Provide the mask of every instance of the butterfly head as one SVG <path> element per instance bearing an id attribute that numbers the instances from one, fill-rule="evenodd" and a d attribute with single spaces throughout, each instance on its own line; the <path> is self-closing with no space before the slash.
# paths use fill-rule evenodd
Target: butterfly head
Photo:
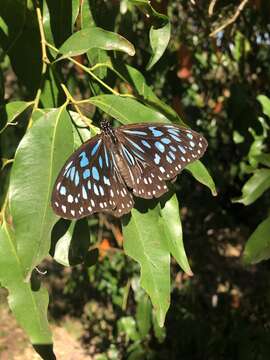
<path id="1" fill-rule="evenodd" d="M 114 131 L 109 120 L 105 119 L 103 119 L 100 124 L 101 130 L 106 134 L 104 135 L 110 136 L 110 137 L 115 144 L 117 140 L 115 136 Z"/>

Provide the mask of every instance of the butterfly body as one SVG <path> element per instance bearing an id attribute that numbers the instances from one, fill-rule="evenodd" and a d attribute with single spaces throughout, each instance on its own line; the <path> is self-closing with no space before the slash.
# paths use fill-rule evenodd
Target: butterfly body
<path id="1" fill-rule="evenodd" d="M 118 217 L 130 212 L 134 204 L 133 195 L 146 199 L 157 198 L 169 190 L 165 181 L 173 181 L 186 165 L 200 158 L 203 154 L 207 146 L 206 140 L 197 132 L 174 125 L 154 123 L 126 125 L 113 129 L 107 120 L 101 122 L 101 134 L 95 136 L 86 142 L 71 155 L 61 171 L 56 181 L 52 197 L 52 207 L 59 216 L 70 219 L 77 219 L 101 211 L 109 212 Z"/>

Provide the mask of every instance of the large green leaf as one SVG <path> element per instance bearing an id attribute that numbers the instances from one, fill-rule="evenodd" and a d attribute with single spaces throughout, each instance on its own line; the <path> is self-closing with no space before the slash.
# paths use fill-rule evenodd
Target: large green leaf
<path id="1" fill-rule="evenodd" d="M 23 274 L 24 272 L 24 267 L 19 258 L 17 245 L 11 225 L 4 223 L 0 229 L 0 252 L 1 256 L 0 261 L 0 284 L 7 289 L 9 294 L 8 299 L 9 305 L 18 322 L 25 330 L 33 344 L 46 345 L 50 346 L 52 339 L 46 314 L 48 305 L 48 293 L 43 287 L 35 291 L 31 289 L 31 284 L 25 281 Z"/>
<path id="2" fill-rule="evenodd" d="M 237 202 L 241 203 L 245 205 L 249 205 L 255 201 L 269 188 L 270 188 L 270 169 L 257 169 L 251 177 L 245 184 L 242 189 L 242 196 L 239 198 L 233 200 L 233 202 Z"/>
<path id="3" fill-rule="evenodd" d="M 73 150 L 73 136 L 71 122 L 64 106 L 53 110 L 38 119 L 23 138 L 16 152 L 15 158 L 11 174 L 9 194 L 10 206 L 18 252 L 18 256 L 21 262 L 24 275 L 29 275 L 34 267 L 48 254 L 50 243 L 50 233 L 53 226 L 57 219 L 51 208 L 50 203 L 52 188 L 56 177 L 66 158 L 70 155 Z"/>
<path id="4" fill-rule="evenodd" d="M 126 53 L 131 56 L 135 55 L 135 50 L 133 45 L 126 39 L 119 34 L 107 31 L 98 27 L 90 27 L 78 31 L 68 38 L 60 48 L 59 51 L 62 54 L 61 59 L 72 56 L 74 56 L 85 53 L 93 48 L 98 48 L 106 50 L 113 50 L 122 51 Z"/>
<path id="5" fill-rule="evenodd" d="M 171 254 L 176 260 L 181 267 L 187 274 L 192 275 L 192 271 L 191 271 L 185 251 L 183 241 L 182 227 L 180 218 L 178 201 L 176 195 L 174 195 L 165 203 L 161 210 L 161 216 L 159 219 L 159 223 L 164 229 L 165 239 L 167 243 L 167 247 Z"/>
<path id="6" fill-rule="evenodd" d="M 100 96 L 90 97 L 89 102 L 95 105 L 105 112 L 119 121 L 123 124 L 128 124 L 140 122 L 159 122 L 163 123 L 166 122 L 168 123 L 169 121 L 163 114 L 157 111 L 142 104 L 136 100 L 131 98 L 118 96 L 114 95 L 98 95 Z"/>
<path id="7" fill-rule="evenodd" d="M 193 163 L 190 164 L 184 169 L 190 171 L 192 175 L 192 176 L 201 183 L 209 188 L 213 196 L 216 196 L 217 194 L 214 181 L 206 168 L 201 161 L 198 160 Z"/>
<path id="8" fill-rule="evenodd" d="M 262 222 L 256 229 L 249 238 L 244 250 L 243 261 L 246 263 L 252 264 L 257 263 L 263 260 L 266 260 L 270 258 L 270 216 Z"/>
<path id="9" fill-rule="evenodd" d="M 128 223 L 123 222 L 124 247 L 126 254 L 131 257 L 139 263 L 141 267 L 141 285 L 150 297 L 153 305 L 155 309 L 160 326 L 163 326 L 166 313 L 169 307 L 170 301 L 170 256 L 165 239 L 165 236 L 163 226 L 159 224 L 159 208 L 157 207 L 154 209 L 149 209 L 147 214 L 142 214 L 136 209 L 132 209 L 132 215 Z"/>

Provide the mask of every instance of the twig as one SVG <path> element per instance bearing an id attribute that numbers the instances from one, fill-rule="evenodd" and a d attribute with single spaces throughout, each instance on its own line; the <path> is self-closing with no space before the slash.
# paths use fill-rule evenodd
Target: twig
<path id="1" fill-rule="evenodd" d="M 212 37 L 213 37 L 222 30 L 231 24 L 236 21 L 236 20 L 239 16 L 244 8 L 247 4 L 249 0 L 243 0 L 237 8 L 237 9 L 234 15 L 223 24 L 212 32 L 211 32 L 209 36 Z"/>
<path id="2" fill-rule="evenodd" d="M 208 11 L 208 15 L 211 16 L 213 15 L 214 8 L 217 1 L 218 0 L 211 0 L 211 1 L 209 5 Z"/>

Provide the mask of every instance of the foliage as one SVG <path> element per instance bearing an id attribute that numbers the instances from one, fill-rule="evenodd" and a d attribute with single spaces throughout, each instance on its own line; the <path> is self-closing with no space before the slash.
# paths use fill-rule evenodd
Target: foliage
<path id="1" fill-rule="evenodd" d="M 0 94 L 1 116 L 0 125 L 2 170 L 0 174 L 1 236 L 0 282 L 9 292 L 9 306 L 42 358 L 54 358 L 51 335 L 47 318 L 48 292 L 40 282 L 43 270 L 48 270 L 47 285 L 52 294 L 49 310 L 55 320 L 64 315 L 79 316 L 86 330 L 83 339 L 87 347 L 90 340 L 101 359 L 127 358 L 134 359 L 194 358 L 263 359 L 269 358 L 269 325 L 265 319 L 269 318 L 269 298 L 266 284 L 269 278 L 267 264 L 244 269 L 229 252 L 238 250 L 250 235 L 243 255 L 246 263 L 255 263 L 269 257 L 268 235 L 269 231 L 269 99 L 269 2 L 265 0 L 253 2 L 211 1 L 151 1 L 140 0 L 102 1 L 4 1 L 0 9 Z M 138 202 L 130 220 L 123 219 L 123 240 L 119 222 L 101 215 L 77 222 L 59 220 L 52 212 L 49 202 L 52 185 L 66 158 L 84 141 L 98 132 L 100 119 L 106 115 L 113 117 L 114 125 L 152 121 L 184 123 L 204 134 L 210 144 L 205 158 L 207 169 L 200 161 L 188 167 L 173 186 L 174 190 L 155 204 Z M 213 199 L 198 183 L 206 185 L 217 198 Z M 183 243 L 182 226 L 184 230 L 188 259 Z M 54 265 L 46 260 L 48 253 L 55 260 Z M 217 183 L 217 190 L 207 168 Z M 161 328 L 166 316 L 166 328 Z M 178 265 L 188 274 L 180 272 Z"/>

